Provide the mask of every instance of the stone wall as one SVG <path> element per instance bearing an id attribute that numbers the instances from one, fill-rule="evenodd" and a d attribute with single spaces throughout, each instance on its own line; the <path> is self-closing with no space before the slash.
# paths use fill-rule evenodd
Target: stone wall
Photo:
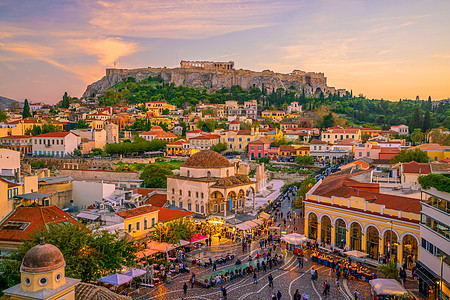
<path id="1" fill-rule="evenodd" d="M 327 86 L 327 79 L 323 73 L 307 72 L 299 70 L 295 70 L 291 73 L 286 74 L 278 73 L 268 70 L 260 72 L 240 69 L 241 70 L 228 69 L 229 65 L 210 66 L 206 64 L 211 62 L 186 62 L 186 67 L 180 68 L 156 68 L 120 69 L 110 68 L 106 70 L 106 76 L 100 80 L 88 86 L 82 97 L 87 98 L 94 97 L 102 94 L 110 87 L 131 77 L 135 78 L 137 82 L 141 81 L 149 77 L 161 77 L 165 83 L 173 83 L 177 86 L 187 86 L 199 88 L 206 88 L 211 91 L 223 88 L 230 88 L 235 85 L 240 85 L 243 89 L 248 90 L 255 87 L 261 90 L 264 88 L 269 93 L 282 87 L 286 90 L 293 89 L 300 92 L 304 90 L 307 95 L 319 94 L 321 92 L 326 93 L 336 93 L 336 88 Z M 198 65 L 201 67 L 187 67 L 188 63 Z"/>
<path id="2" fill-rule="evenodd" d="M 111 159 L 105 159 L 83 158 L 64 158 L 42 157 L 27 157 L 22 160 L 22 165 L 29 164 L 34 161 L 43 161 L 49 169 L 61 169 L 65 168 L 80 169 L 100 169 L 113 170 L 118 166 L 114 165 L 119 162 L 128 163 L 146 163 L 144 164 L 153 163 L 157 158 L 133 158 Z M 26 168 L 28 166 L 23 166 Z"/>

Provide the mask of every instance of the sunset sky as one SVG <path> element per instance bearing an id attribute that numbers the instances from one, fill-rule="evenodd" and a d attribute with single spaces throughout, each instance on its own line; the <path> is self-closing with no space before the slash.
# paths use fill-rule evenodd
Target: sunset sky
<path id="1" fill-rule="evenodd" d="M 55 1 L 0 0 L 0 95 L 22 101 L 25 97 L 32 101 L 57 102 L 66 90 L 72 96 L 80 97 L 88 84 L 104 76 L 106 67 L 131 68 L 153 66 L 177 67 L 181 60 L 200 60 L 235 61 L 235 67 L 260 71 L 268 69 L 278 72 L 287 73 L 295 69 L 325 73 L 329 85 L 363 94 L 370 98 L 382 98 L 396 101 L 400 98 L 415 98 L 418 94 L 422 100 L 431 96 L 433 100 L 450 98 L 450 0 L 401 0 L 335 1 L 307 0 L 184 0 L 177 0 Z"/>

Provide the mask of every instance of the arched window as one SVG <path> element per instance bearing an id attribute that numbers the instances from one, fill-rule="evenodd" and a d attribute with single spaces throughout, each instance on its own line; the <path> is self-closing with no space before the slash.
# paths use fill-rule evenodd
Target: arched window
<path id="1" fill-rule="evenodd" d="M 335 228 L 336 234 L 336 241 L 335 246 L 342 249 L 345 247 L 346 243 L 346 226 L 345 222 L 341 219 L 337 219 L 339 220 L 336 220 Z"/>
<path id="2" fill-rule="evenodd" d="M 226 171 L 226 176 L 229 177 L 229 170 Z"/>
<path id="3" fill-rule="evenodd" d="M 187 177 L 190 177 L 190 171 L 188 169 L 187 173 Z"/>
<path id="4" fill-rule="evenodd" d="M 182 194 L 182 190 L 180 188 L 179 193 L 180 197 Z"/>
<path id="5" fill-rule="evenodd" d="M 367 254 L 368 252 L 370 258 L 373 259 L 377 260 L 378 259 L 379 247 L 379 234 L 377 229 L 373 226 L 369 226 L 366 232 L 367 238 Z"/>
<path id="6" fill-rule="evenodd" d="M 309 236 L 307 236 L 311 239 L 317 239 L 317 230 L 318 222 L 316 214 L 312 213 L 310 213 L 309 218 L 309 231 L 308 229 Z"/>
<path id="7" fill-rule="evenodd" d="M 323 215 L 321 225 L 322 223 L 321 230 L 321 241 L 325 243 L 330 244 L 331 242 L 331 221 L 329 217 L 328 216 L 324 216 Z"/>
<path id="8" fill-rule="evenodd" d="M 211 172 L 209 171 L 207 171 L 207 177 L 211 177 Z"/>
<path id="9" fill-rule="evenodd" d="M 355 222 L 351 224 L 351 241 L 350 246 L 352 250 L 361 250 L 361 239 L 362 235 L 361 226 L 357 223 Z"/>
<path id="10" fill-rule="evenodd" d="M 418 257 L 418 246 L 417 241 L 413 236 L 408 234 L 408 235 L 404 236 L 403 239 L 402 246 L 403 244 L 403 253 L 404 265 L 406 262 L 407 269 L 411 270 L 414 265 L 413 265 L 417 259 Z"/>

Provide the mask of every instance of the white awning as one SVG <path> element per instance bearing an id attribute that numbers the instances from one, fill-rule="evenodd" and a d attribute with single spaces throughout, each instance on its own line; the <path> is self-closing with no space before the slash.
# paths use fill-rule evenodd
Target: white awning
<path id="1" fill-rule="evenodd" d="M 243 223 L 245 224 L 251 228 L 257 227 L 258 225 L 259 224 L 252 222 L 254 221 L 247 221 Z"/>
<path id="2" fill-rule="evenodd" d="M 247 230 L 252 228 L 250 227 L 244 223 L 240 223 L 240 224 L 235 225 L 236 228 L 240 230 Z"/>
<path id="3" fill-rule="evenodd" d="M 263 221 L 256 219 L 255 219 L 251 221 L 259 225 L 263 225 Z"/>
<path id="4" fill-rule="evenodd" d="M 267 220 L 268 219 L 270 219 L 271 215 L 268 214 L 264 212 L 263 212 L 258 216 L 260 217 Z"/>
<path id="5" fill-rule="evenodd" d="M 91 220 L 93 221 L 98 219 L 99 217 L 100 219 L 100 216 L 95 214 L 85 213 L 86 212 L 82 212 L 75 217 L 83 219 Z"/>

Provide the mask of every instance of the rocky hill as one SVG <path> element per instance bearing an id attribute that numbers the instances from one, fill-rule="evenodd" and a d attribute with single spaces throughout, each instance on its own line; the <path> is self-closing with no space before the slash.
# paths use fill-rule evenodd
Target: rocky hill
<path id="1" fill-rule="evenodd" d="M 341 94 L 345 93 L 344 89 L 337 90 L 333 87 L 327 86 L 326 79 L 323 73 L 308 72 L 296 70 L 288 74 L 276 73 L 269 70 L 259 72 L 247 70 L 221 69 L 211 69 L 206 63 L 211 64 L 211 62 L 200 62 L 200 64 L 194 64 L 195 66 L 175 68 L 157 68 L 121 69 L 106 69 L 106 75 L 100 80 L 89 85 L 82 97 L 84 99 L 96 97 L 101 95 L 112 86 L 125 80 L 129 77 L 133 77 L 138 82 L 149 77 L 161 77 L 165 83 L 173 83 L 177 86 L 186 86 L 198 88 L 205 88 L 211 91 L 223 88 L 230 88 L 235 85 L 239 85 L 244 89 L 258 88 L 261 90 L 265 89 L 269 93 L 280 88 L 299 91 L 303 91 L 308 95 L 319 94 L 322 92 L 325 94 L 338 92 Z"/>
<path id="2" fill-rule="evenodd" d="M 16 103 L 21 103 L 15 100 L 1 96 L 0 97 L 0 109 L 4 109 L 12 107 L 11 106 L 11 104 Z"/>

